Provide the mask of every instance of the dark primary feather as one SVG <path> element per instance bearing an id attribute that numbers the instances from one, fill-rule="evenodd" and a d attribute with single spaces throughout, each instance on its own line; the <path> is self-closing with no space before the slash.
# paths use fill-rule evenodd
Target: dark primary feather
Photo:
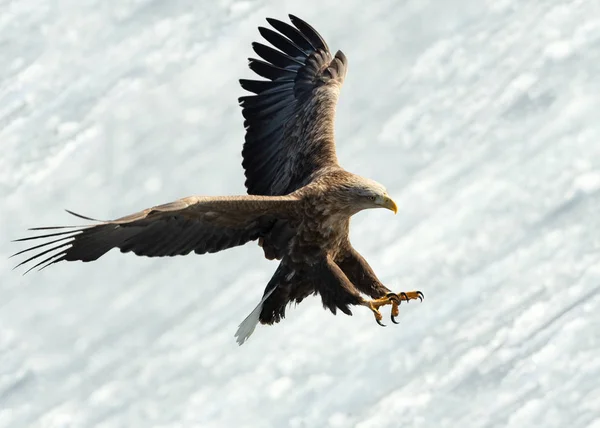
<path id="1" fill-rule="evenodd" d="M 263 27 L 259 28 L 260 33 L 273 47 L 256 42 L 251 45 L 261 59 L 249 59 L 249 68 L 267 81 L 241 79 L 241 87 L 256 95 L 244 96 L 239 99 L 245 121 L 246 134 L 244 147 L 242 152 L 248 193 L 260 195 L 282 195 L 290 193 L 305 185 L 321 171 L 332 167 L 338 168 L 333 132 L 335 112 L 339 91 L 345 77 L 347 65 L 346 57 L 339 51 L 333 58 L 326 43 L 314 28 L 297 17 L 289 15 L 293 25 L 271 18 L 266 19 L 276 31 Z"/>
<path id="2" fill-rule="evenodd" d="M 292 23 L 311 43 L 315 49 L 323 48 L 324 50 L 329 51 L 329 47 L 325 41 L 317 31 L 310 25 L 296 16 L 290 14 L 289 17 Z"/>
<path id="3" fill-rule="evenodd" d="M 259 27 L 259 31 L 262 36 L 275 47 L 280 50 L 287 53 L 293 57 L 301 59 L 311 54 L 311 50 L 306 51 L 301 48 L 292 41 L 291 40 L 272 30 L 264 27 Z"/>
<path id="4" fill-rule="evenodd" d="M 301 32 L 296 28 L 286 23 L 276 19 L 272 18 L 266 18 L 269 24 L 287 38 L 299 47 L 304 50 L 307 55 L 311 52 L 317 49 L 317 46 L 325 46 L 324 41 L 320 41 L 320 43 L 316 46 L 311 43 L 310 39 Z"/>
<path id="5" fill-rule="evenodd" d="M 17 265 L 17 267 L 30 262 L 36 263 L 26 271 L 38 267 L 43 268 L 61 261 L 89 261 L 96 260 L 113 248 L 118 248 L 123 252 L 132 252 L 136 255 L 154 257 L 184 255 L 193 252 L 199 254 L 216 252 L 252 241 L 269 232 L 276 219 L 293 216 L 293 208 L 298 199 L 291 197 L 265 197 L 248 195 L 233 197 L 190 197 L 148 209 L 119 219 L 81 227 L 56 227 L 36 228 L 31 230 L 60 230 L 55 232 L 20 239 L 16 241 L 46 240 L 41 243 L 25 249 L 13 255 L 15 256 L 37 250 L 33 255 Z M 77 216 L 86 219 L 87 217 L 72 213 Z"/>
<path id="6" fill-rule="evenodd" d="M 266 61 L 271 63 L 279 67 L 286 68 L 290 70 L 298 69 L 303 66 L 303 62 L 299 59 L 294 58 L 287 54 L 270 47 L 257 42 L 253 42 L 252 46 L 255 52 L 262 58 Z M 250 62 L 254 61 L 250 58 Z"/>
<path id="7" fill-rule="evenodd" d="M 249 61 L 249 68 L 262 77 L 272 80 L 278 79 L 281 80 L 285 80 L 291 82 L 295 78 L 296 72 L 284 68 L 278 67 L 270 63 L 259 60 L 254 59 Z"/>

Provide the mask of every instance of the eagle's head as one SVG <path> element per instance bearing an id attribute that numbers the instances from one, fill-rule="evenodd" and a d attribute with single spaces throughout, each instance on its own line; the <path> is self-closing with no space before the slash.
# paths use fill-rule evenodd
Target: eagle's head
<path id="1" fill-rule="evenodd" d="M 381 184 L 373 180 L 369 179 L 353 174 L 340 188 L 339 196 L 348 206 L 352 214 L 356 213 L 365 209 L 376 208 L 386 208 L 397 214 L 398 209 L 396 204 L 388 194 L 386 188 Z"/>

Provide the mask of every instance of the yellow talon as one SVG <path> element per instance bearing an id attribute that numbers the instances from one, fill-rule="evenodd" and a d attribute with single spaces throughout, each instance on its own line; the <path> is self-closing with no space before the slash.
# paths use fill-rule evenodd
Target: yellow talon
<path id="1" fill-rule="evenodd" d="M 382 322 L 382 316 L 379 310 L 380 307 L 387 305 L 391 305 L 391 319 L 393 323 L 398 324 L 396 318 L 399 314 L 399 306 L 402 301 L 410 302 L 408 301 L 418 299 L 422 301 L 424 297 L 423 293 L 419 291 L 411 291 L 409 292 L 401 292 L 397 294 L 393 293 L 389 293 L 383 297 L 365 302 L 374 314 L 377 323 L 382 326 L 386 326 Z"/>
<path id="2" fill-rule="evenodd" d="M 385 326 L 382 322 L 383 317 L 378 308 L 379 307 L 375 301 L 371 301 L 367 303 L 369 303 L 369 307 L 372 311 L 374 314 L 377 323 L 382 326 Z"/>

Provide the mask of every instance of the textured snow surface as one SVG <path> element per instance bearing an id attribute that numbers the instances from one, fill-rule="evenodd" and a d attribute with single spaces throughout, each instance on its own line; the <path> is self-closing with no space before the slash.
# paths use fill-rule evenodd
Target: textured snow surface
<path id="1" fill-rule="evenodd" d="M 0 0 L 0 427 L 65 427 L 293 427 L 600 427 L 600 2 L 545 0 L 385 0 L 333 2 L 317 1 Z M 235 194 L 244 192 L 241 164 L 242 120 L 236 98 L 242 94 L 236 79 L 251 75 L 245 64 L 266 15 L 283 19 L 288 12 L 300 15 L 320 31 L 334 50 L 343 49 L 351 65 L 341 97 L 336 124 L 339 158 L 347 169 L 383 182 L 401 207 L 398 217 L 382 209 L 359 214 L 353 221 L 352 240 L 385 282 L 396 291 L 422 289 L 426 301 L 401 307 L 401 326 L 378 327 L 369 311 L 357 308 L 353 317 L 326 313 L 316 297 L 290 309 L 288 319 L 273 327 L 259 327 L 248 342 L 239 348 L 232 334 L 257 303 L 276 264 L 265 260 L 253 244 L 214 255 L 149 260 L 113 252 L 93 264 L 65 263 L 22 277 L 7 256 L 24 247 L 7 241 L 24 236 L 26 227 L 78 223 L 63 208 L 100 218 L 112 218 L 192 194 Z"/>

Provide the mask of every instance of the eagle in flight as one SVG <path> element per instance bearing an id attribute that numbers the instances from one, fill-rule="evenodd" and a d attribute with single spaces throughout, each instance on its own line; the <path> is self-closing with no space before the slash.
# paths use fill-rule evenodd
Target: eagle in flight
<path id="1" fill-rule="evenodd" d="M 249 58 L 249 68 L 266 80 L 240 80 L 240 84 L 250 95 L 239 98 L 246 131 L 242 154 L 248 196 L 192 196 L 154 207 L 111 221 L 99 221 L 70 212 L 74 215 L 95 222 L 87 226 L 45 227 L 30 229 L 46 231 L 39 235 L 16 240 L 41 242 L 14 255 L 35 251 L 33 255 L 19 264 L 35 263 L 28 271 L 37 267 L 41 269 L 61 261 L 93 261 L 115 248 L 141 256 L 154 257 L 212 253 L 257 240 L 267 259 L 280 261 L 258 305 L 239 326 L 236 337 L 240 346 L 252 334 L 257 323 L 272 324 L 283 320 L 288 303 L 298 303 L 311 294 L 319 294 L 326 309 L 351 315 L 350 306 L 359 305 L 370 309 L 381 326 L 380 306 L 391 305 L 391 320 L 396 323 L 400 302 L 424 298 L 420 291 L 392 293 L 377 277 L 367 262 L 352 246 L 349 240 L 350 217 L 364 209 L 385 208 L 397 213 L 397 207 L 382 184 L 346 171 L 338 163 L 334 138 L 334 115 L 339 94 L 348 66 L 347 57 L 339 50 L 333 57 L 325 41 L 313 27 L 297 17 L 290 15 L 291 25 L 276 19 L 266 19 L 273 29 L 259 27 L 259 32 L 272 46 L 254 42 L 252 46 L 259 59 Z"/>

